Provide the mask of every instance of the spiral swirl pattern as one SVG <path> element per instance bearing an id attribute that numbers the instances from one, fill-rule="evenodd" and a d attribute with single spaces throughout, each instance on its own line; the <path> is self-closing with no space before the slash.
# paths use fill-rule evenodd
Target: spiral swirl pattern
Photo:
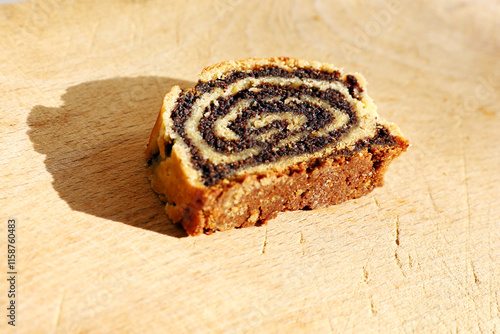
<path id="1" fill-rule="evenodd" d="M 189 147 L 193 167 L 200 171 L 205 185 L 210 186 L 222 179 L 242 171 L 262 170 L 264 164 L 285 165 L 301 161 L 322 154 L 327 154 L 350 145 L 366 136 L 366 132 L 371 126 L 362 115 L 366 106 L 361 97 L 363 91 L 358 85 L 355 77 L 347 76 L 342 80 L 337 72 L 308 72 L 292 73 L 285 71 L 271 73 L 266 69 L 259 72 L 249 73 L 236 72 L 225 80 L 206 83 L 200 82 L 194 90 L 183 93 L 179 98 L 171 115 L 175 130 Z"/>

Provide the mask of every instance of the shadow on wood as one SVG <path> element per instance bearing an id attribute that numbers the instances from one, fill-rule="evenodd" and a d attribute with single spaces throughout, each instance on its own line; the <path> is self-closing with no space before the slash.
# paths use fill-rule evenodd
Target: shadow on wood
<path id="1" fill-rule="evenodd" d="M 127 77 L 88 82 L 70 87 L 62 97 L 63 105 L 57 108 L 41 106 L 33 107 L 28 119 L 29 136 L 36 150 L 46 156 L 45 162 L 47 170 L 53 175 L 53 187 L 72 209 L 133 226 L 176 237 L 182 237 L 187 235 L 181 227 L 169 223 L 163 209 L 164 205 L 151 188 L 146 173 L 146 165 L 144 151 L 165 94 L 174 84 L 186 88 L 195 84 L 181 80 L 159 77 Z"/>

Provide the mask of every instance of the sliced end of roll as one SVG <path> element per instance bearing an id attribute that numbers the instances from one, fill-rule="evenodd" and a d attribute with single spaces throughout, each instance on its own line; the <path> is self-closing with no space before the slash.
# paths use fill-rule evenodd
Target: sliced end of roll
<path id="1" fill-rule="evenodd" d="M 176 86 L 166 95 L 146 151 L 152 188 L 167 202 L 166 212 L 174 222 L 181 221 L 190 235 L 262 223 L 281 211 L 320 207 L 362 196 L 383 183 L 383 175 L 390 161 L 405 151 L 409 144 L 395 124 L 379 119 L 374 103 L 366 91 L 366 81 L 361 74 L 345 74 L 333 65 L 290 58 L 254 58 L 237 61 L 228 61 L 204 68 L 194 89 L 182 90 Z M 284 192 L 277 186 L 288 188 L 296 193 Z"/>

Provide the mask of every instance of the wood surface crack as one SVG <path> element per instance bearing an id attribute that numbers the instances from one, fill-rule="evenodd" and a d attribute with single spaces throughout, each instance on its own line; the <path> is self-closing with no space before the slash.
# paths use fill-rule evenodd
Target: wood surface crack
<path id="1" fill-rule="evenodd" d="M 398 247 L 400 246 L 400 231 L 399 220 L 399 216 L 397 216 L 396 219 L 396 224 L 395 228 L 396 228 L 395 232 L 396 232 L 395 242 Z"/>
<path id="2" fill-rule="evenodd" d="M 374 195 L 372 198 L 374 202 L 378 209 L 382 209 L 379 203 L 376 199 Z"/>
<path id="3" fill-rule="evenodd" d="M 409 268 L 412 268 L 414 264 L 414 261 L 410 254 L 408 254 L 408 260 Z"/>
<path id="4" fill-rule="evenodd" d="M 267 224 L 265 227 L 265 236 L 263 244 L 261 253 L 264 254 L 265 254 L 266 250 L 267 242 Z"/>
<path id="5" fill-rule="evenodd" d="M 370 310 L 372 314 L 372 315 L 376 315 L 377 313 L 377 311 L 374 305 L 373 298 L 373 296 L 371 295 L 369 296 L 370 306 Z"/>
<path id="6" fill-rule="evenodd" d="M 476 271 L 472 261 L 471 260 L 470 265 L 472 270 L 472 274 L 474 279 L 474 283 L 477 285 L 481 283 L 476 273 Z"/>
<path id="7" fill-rule="evenodd" d="M 305 250 L 303 245 L 302 244 L 306 243 L 305 242 L 305 240 L 302 232 L 300 232 L 300 236 L 299 243 L 301 244 L 302 251 L 302 255 L 305 255 Z"/>
<path id="8" fill-rule="evenodd" d="M 406 274 L 404 270 L 402 262 L 398 254 L 398 252 L 400 245 L 400 231 L 399 216 L 396 217 L 395 230 L 395 240 L 396 248 L 394 251 L 394 257 L 397 265 L 400 269 L 404 277 L 406 277 Z"/>
<path id="9" fill-rule="evenodd" d="M 366 283 L 368 283 L 369 277 L 369 275 L 366 267 L 367 266 L 363 267 L 363 281 Z"/>

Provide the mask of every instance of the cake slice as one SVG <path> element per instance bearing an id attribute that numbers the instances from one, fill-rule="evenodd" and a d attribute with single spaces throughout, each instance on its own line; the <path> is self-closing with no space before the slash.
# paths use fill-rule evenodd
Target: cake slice
<path id="1" fill-rule="evenodd" d="M 365 195 L 383 183 L 383 176 L 390 162 L 406 150 L 409 144 L 396 125 L 380 119 L 371 98 L 366 94 L 365 79 L 359 74 L 342 75 L 341 70 L 329 64 L 288 58 L 252 59 L 218 63 L 203 70 L 195 87 L 185 91 L 175 85 L 165 98 L 147 147 L 148 175 L 153 188 L 166 203 L 166 213 L 173 222 L 181 222 L 189 236 L 262 224 L 282 211 L 321 208 Z"/>

